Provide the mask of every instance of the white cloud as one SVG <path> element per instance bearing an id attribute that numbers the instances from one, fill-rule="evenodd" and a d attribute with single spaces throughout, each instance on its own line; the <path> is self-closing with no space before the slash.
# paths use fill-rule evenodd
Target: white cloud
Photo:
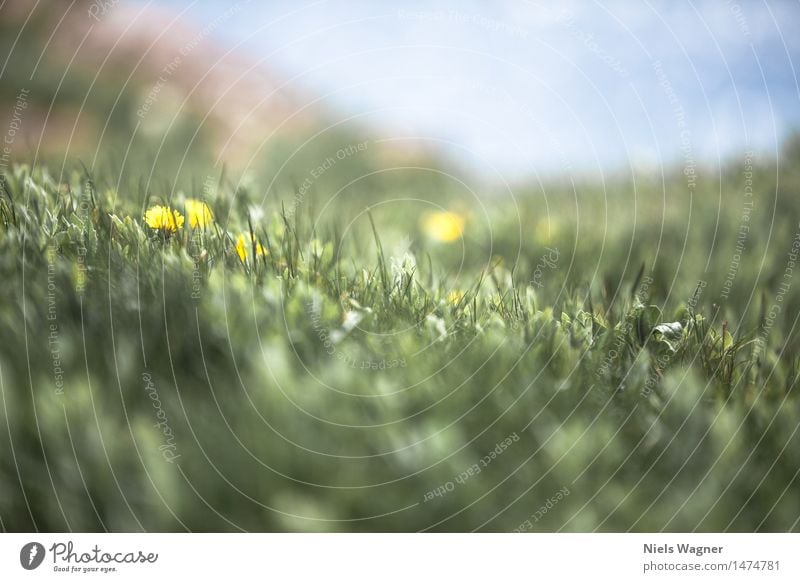
<path id="1" fill-rule="evenodd" d="M 659 150 L 666 161 L 678 158 L 679 133 L 673 108 L 653 69 L 651 60 L 659 58 L 690 124 L 695 152 L 713 159 L 739 150 L 748 139 L 754 148 L 775 148 L 772 116 L 781 124 L 800 122 L 792 60 L 800 54 L 800 41 L 792 28 L 800 15 L 800 4 L 789 2 L 749 3 L 742 0 L 726 1 L 574 2 L 554 4 L 532 1 L 486 2 L 449 0 L 404 2 L 398 14 L 398 3 L 333 0 L 314 4 L 265 32 L 257 32 L 266 22 L 299 7 L 296 2 L 256 3 L 225 31 L 230 38 L 256 34 L 251 44 L 263 53 L 279 50 L 268 65 L 290 73 L 307 72 L 301 82 L 319 93 L 334 91 L 331 102 L 345 112 L 375 111 L 369 118 L 407 132 L 453 139 L 511 173 L 526 172 L 532 165 L 560 167 L 559 148 L 573 166 L 610 165 L 624 164 L 629 157 L 650 163 Z M 195 13 L 200 19 L 213 17 L 215 3 L 199 3 Z M 574 14 L 572 24 L 564 25 L 563 8 Z M 766 88 L 772 93 L 774 110 L 770 109 Z M 744 127 L 737 93 L 747 117 Z M 765 87 L 759 66 L 763 66 L 767 78 Z M 398 76 L 411 77 L 405 81 L 391 80 Z"/>

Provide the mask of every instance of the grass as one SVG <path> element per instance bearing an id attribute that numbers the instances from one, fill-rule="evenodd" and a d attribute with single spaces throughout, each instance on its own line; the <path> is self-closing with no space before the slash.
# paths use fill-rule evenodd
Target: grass
<path id="1" fill-rule="evenodd" d="M 432 204 L 399 203 L 400 194 L 343 197 L 330 206 L 322 196 L 301 200 L 288 191 L 262 200 L 256 188 L 222 178 L 203 192 L 162 188 L 156 194 L 80 168 L 60 176 L 19 164 L 6 176 L 0 208 L 0 272 L 6 291 L 0 310 L 0 443 L 0 523 L 4 530 L 457 531 L 783 531 L 800 529 L 797 317 L 800 297 L 790 269 L 798 214 L 798 148 L 788 143 L 780 169 L 768 160 L 756 165 L 753 213 L 742 212 L 742 169 L 735 163 L 688 195 L 678 172 L 658 181 L 558 184 L 468 206 L 455 192 L 444 192 Z M 185 212 L 186 197 L 204 198 L 215 215 L 212 225 L 169 233 L 146 226 L 143 212 L 157 203 Z M 452 237 L 454 216 L 463 218 L 463 236 Z M 736 246 L 742 223 L 749 226 L 743 251 Z M 436 205 L 453 213 L 428 222 Z"/>

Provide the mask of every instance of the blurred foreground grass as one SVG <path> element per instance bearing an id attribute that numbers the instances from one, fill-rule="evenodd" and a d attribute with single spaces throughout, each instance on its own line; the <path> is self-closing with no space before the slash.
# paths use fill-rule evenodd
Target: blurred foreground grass
<path id="1" fill-rule="evenodd" d="M 685 176 L 557 186 L 472 204 L 445 194 L 426 204 L 408 203 L 414 193 L 387 192 L 382 200 L 342 196 L 332 203 L 291 195 L 262 202 L 257 187 L 220 179 L 190 191 L 164 189 L 152 194 L 79 169 L 60 175 L 16 165 L 6 178 L 0 206 L 0 273 L 5 291 L 0 310 L 0 520 L 4 530 L 477 530 L 798 531 L 800 518 L 797 318 L 800 285 L 793 281 L 798 242 L 800 153 L 790 142 L 776 171 L 774 163 L 753 164 L 753 197 L 744 196 L 745 175 L 738 160 L 718 179 L 687 194 Z M 183 226 L 166 219 L 145 224 L 145 211 L 157 204 L 181 213 Z M 203 198 L 213 216 L 192 227 L 192 200 Z"/>

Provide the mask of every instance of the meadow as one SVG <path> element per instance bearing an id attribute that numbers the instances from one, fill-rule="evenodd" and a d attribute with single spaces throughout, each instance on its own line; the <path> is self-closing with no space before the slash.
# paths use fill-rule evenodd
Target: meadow
<path id="1" fill-rule="evenodd" d="M 605 178 L 549 179 L 510 190 L 471 195 L 436 172 L 404 170 L 371 179 L 360 166 L 323 168 L 338 149 L 323 147 L 294 182 L 234 178 L 221 169 L 154 181 L 129 169 L 50 163 L 8 165 L 0 205 L 0 273 L 4 289 L 0 312 L 0 526 L 7 531 L 798 531 L 800 527 L 800 405 L 797 392 L 800 285 L 794 280 L 800 246 L 800 141 L 790 138 L 777 159 L 746 154 L 719 167 L 623 173 Z M 322 167 L 306 189 L 302 179 Z M 346 162 L 358 165 L 358 145 Z"/>

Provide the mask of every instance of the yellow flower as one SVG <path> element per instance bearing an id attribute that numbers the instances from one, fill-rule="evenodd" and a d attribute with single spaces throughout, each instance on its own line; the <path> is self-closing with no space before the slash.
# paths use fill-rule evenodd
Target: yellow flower
<path id="1" fill-rule="evenodd" d="M 447 303 L 454 306 L 458 305 L 463 299 L 465 295 L 463 291 L 451 291 L 447 296 Z"/>
<path id="2" fill-rule="evenodd" d="M 427 236 L 440 242 L 453 242 L 461 237 L 465 223 L 465 217 L 455 212 L 443 211 L 429 213 L 422 218 L 422 226 Z"/>
<path id="3" fill-rule="evenodd" d="M 189 219 L 189 223 L 192 228 L 204 228 L 213 222 L 213 215 L 208 205 L 203 201 L 195 199 L 187 199 L 185 203 L 185 209 Z"/>
<path id="4" fill-rule="evenodd" d="M 240 259 L 245 262 L 249 252 L 253 247 L 253 243 L 255 243 L 256 256 L 261 256 L 266 255 L 266 249 L 257 241 L 252 233 L 247 234 L 241 234 L 238 238 L 236 245 L 236 251 Z"/>
<path id="5" fill-rule="evenodd" d="M 145 222 L 150 228 L 161 231 L 165 234 L 171 234 L 182 228 L 184 224 L 184 217 L 177 211 L 166 206 L 156 205 L 147 210 L 145 214 Z"/>

